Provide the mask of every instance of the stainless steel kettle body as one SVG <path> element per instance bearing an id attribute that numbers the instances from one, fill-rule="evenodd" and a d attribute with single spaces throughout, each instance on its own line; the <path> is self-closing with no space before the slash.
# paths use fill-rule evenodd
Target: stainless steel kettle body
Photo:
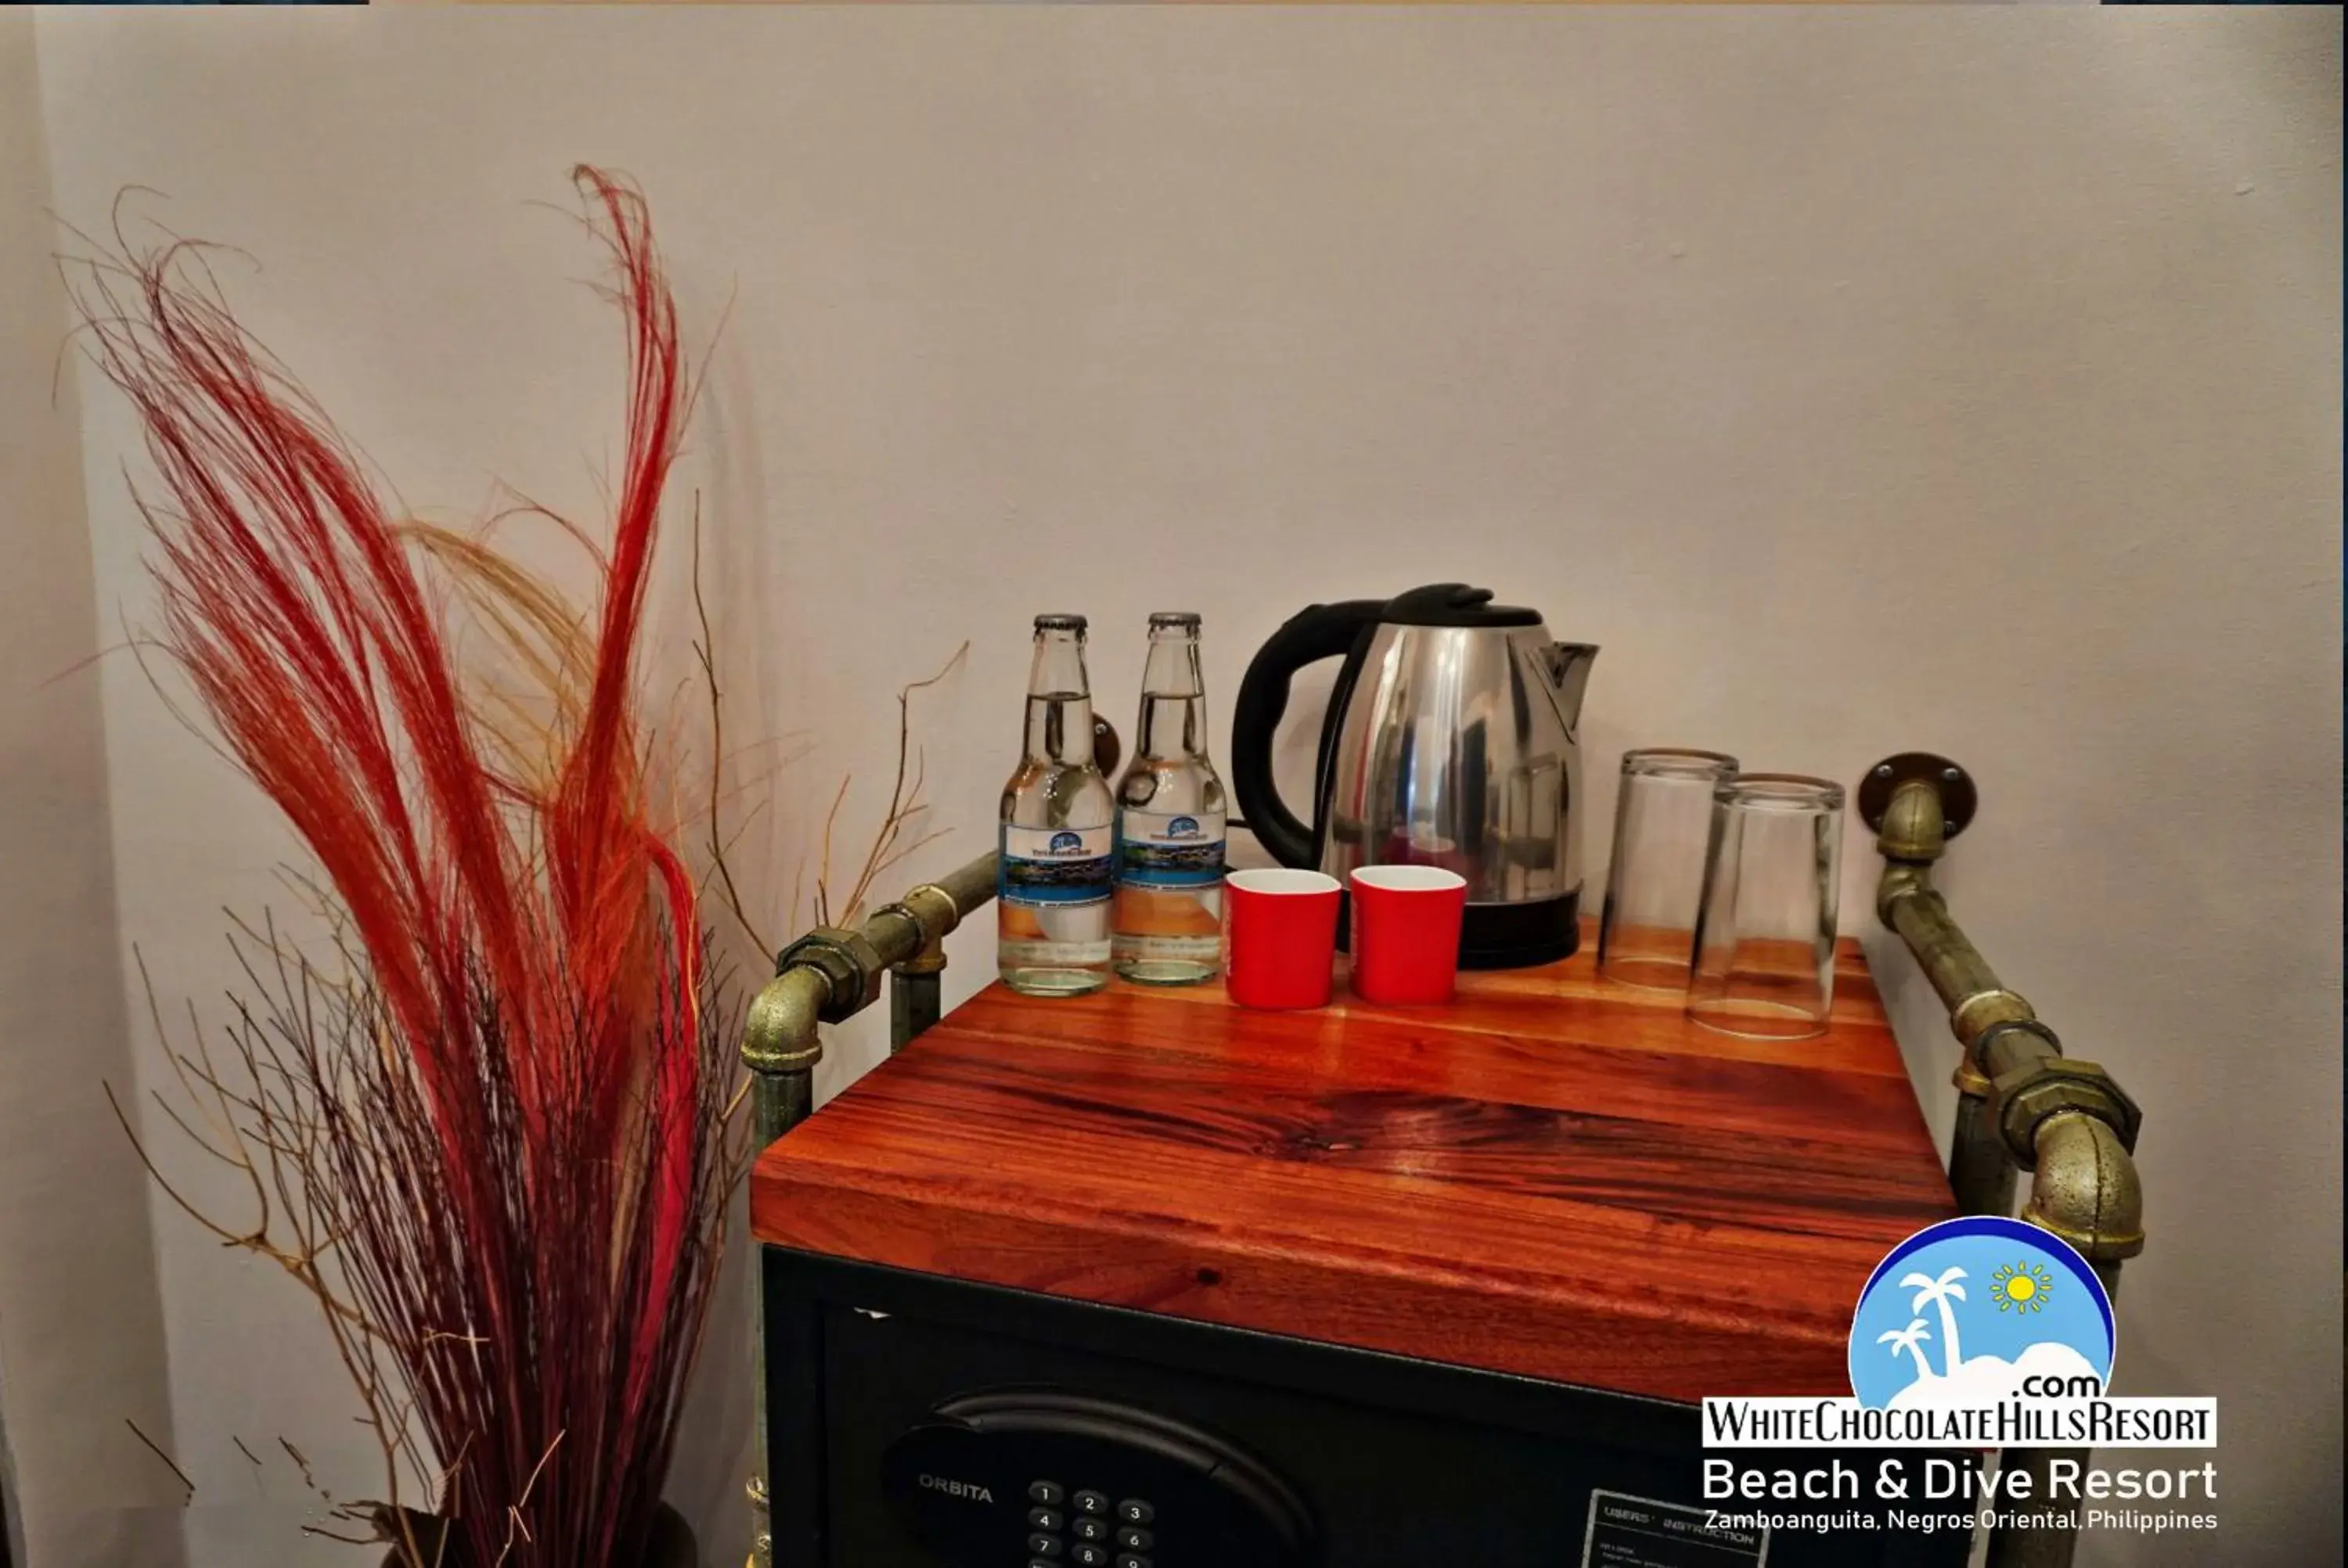
<path id="1" fill-rule="evenodd" d="M 1237 703 L 1232 750 L 1234 791 L 1248 825 L 1283 864 L 1317 867 L 1340 879 L 1361 865 L 1428 864 L 1457 871 L 1469 884 L 1461 963 L 1478 968 L 1550 962 L 1575 950 L 1581 887 L 1579 712 L 1594 647 L 1554 642 L 1535 611 L 1491 604 L 1489 591 L 1436 584 L 1390 600 L 1314 606 L 1287 622 L 1251 664 Z M 1310 826 L 1286 809 L 1272 782 L 1271 746 L 1294 671 L 1319 658 L 1345 658 L 1323 728 Z"/>

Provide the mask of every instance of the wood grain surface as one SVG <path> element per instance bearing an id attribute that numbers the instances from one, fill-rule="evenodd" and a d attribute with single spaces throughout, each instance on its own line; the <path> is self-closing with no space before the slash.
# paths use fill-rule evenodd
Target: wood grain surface
<path id="1" fill-rule="evenodd" d="M 766 1153 L 751 1180 L 754 1231 L 776 1245 L 946 1276 L 1555 1380 L 1678 1399 L 1728 1393 L 1848 1394 L 1845 1342 L 1852 1307 L 1874 1263 L 1901 1237 L 1955 1211 L 1864 961 L 1846 940 L 1831 1030 L 1807 1041 L 1741 1040 L 1686 1022 L 1675 997 L 1600 981 L 1588 951 L 1543 969 L 1465 976 L 1449 1009 L 1375 1009 L 1344 991 L 1324 1011 L 1262 1014 L 1231 1007 L 1218 986 L 1158 991 L 1120 983 L 1091 998 L 1044 1001 L 990 987 Z"/>

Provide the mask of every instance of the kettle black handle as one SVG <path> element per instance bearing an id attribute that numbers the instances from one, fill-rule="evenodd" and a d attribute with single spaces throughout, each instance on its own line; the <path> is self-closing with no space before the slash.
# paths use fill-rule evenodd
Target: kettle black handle
<path id="1" fill-rule="evenodd" d="M 1265 847 L 1284 866 L 1311 868 L 1314 858 L 1313 832 L 1281 802 L 1273 778 L 1272 753 L 1275 733 L 1286 709 L 1293 673 L 1312 663 L 1348 654 L 1364 628 L 1375 623 L 1385 607 L 1385 600 L 1354 600 L 1308 607 L 1286 621 L 1254 656 L 1241 684 L 1235 707 L 1232 743 L 1232 784 L 1244 819 Z M 1337 717 L 1334 709 L 1323 720 L 1323 734 Z"/>

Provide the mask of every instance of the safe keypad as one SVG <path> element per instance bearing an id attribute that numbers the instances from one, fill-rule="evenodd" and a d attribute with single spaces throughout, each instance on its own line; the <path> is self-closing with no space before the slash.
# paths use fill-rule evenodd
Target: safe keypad
<path id="1" fill-rule="evenodd" d="M 1056 1481 L 1036 1480 L 1026 1490 L 1032 1506 L 1027 1514 L 1027 1568 L 1156 1568 L 1150 1552 L 1155 1543 L 1154 1533 L 1147 1527 L 1157 1518 L 1152 1503 L 1138 1498 L 1112 1499 L 1108 1494 L 1088 1488 L 1070 1491 Z"/>

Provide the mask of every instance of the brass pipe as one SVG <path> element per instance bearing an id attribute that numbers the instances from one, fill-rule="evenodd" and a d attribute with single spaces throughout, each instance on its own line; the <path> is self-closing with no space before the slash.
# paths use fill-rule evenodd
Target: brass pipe
<path id="1" fill-rule="evenodd" d="M 2145 1243 L 2142 1189 L 2138 1170 L 2116 1129 L 2099 1115 L 2084 1109 L 2065 1109 L 2049 1115 L 2036 1126 L 2035 1137 L 2036 1167 L 2024 1217 L 2068 1243 L 2104 1276 L 2107 1290 L 2115 1288 L 2120 1262 L 2142 1253 Z"/>
<path id="2" fill-rule="evenodd" d="M 961 917 L 965 917 L 994 898 L 998 878 L 998 855 L 991 851 L 963 865 L 934 885 L 948 897 Z"/>
<path id="3" fill-rule="evenodd" d="M 1951 1186 L 1961 1214 L 2012 1215 L 2017 1184 L 2017 1170 L 2005 1146 L 1995 1115 L 1989 1111 L 1987 1099 L 1982 1094 L 1960 1093 L 1949 1166 Z"/>
<path id="4" fill-rule="evenodd" d="M 1900 936 L 1950 1013 L 1952 1026 L 1970 1059 L 1980 1035 L 1999 1023 L 2029 1022 L 2036 1016 L 2027 1000 L 2007 988 L 1952 918 L 1944 897 L 1932 885 L 1931 867 L 1945 851 L 1949 825 L 1940 791 L 1928 780 L 1910 779 L 1894 789 L 1879 829 L 1879 850 L 1887 862 L 1877 896 L 1879 918 Z M 1968 1093 L 1982 1092 L 1960 1070 L 1959 1088 Z"/>
<path id="5" fill-rule="evenodd" d="M 1993 1085 L 2018 1072 L 2038 1071 L 2062 1056 L 2061 1046 L 2051 1030 L 2036 1020 L 2002 1023 L 1982 1031 L 1974 1040 L 1973 1053 L 1977 1069 Z"/>
<path id="6" fill-rule="evenodd" d="M 942 1015 L 942 977 L 937 970 L 919 970 L 901 966 L 891 971 L 890 985 L 891 1008 L 891 1049 L 892 1053 L 902 1049 L 937 1021 Z"/>
<path id="7" fill-rule="evenodd" d="M 2002 1523 L 1992 1531 L 1986 1560 L 1989 1568 L 2071 1568 L 2077 1542 L 2076 1505 L 2069 1514 L 2035 1501 L 2049 1497 L 2054 1462 L 2065 1459 L 2084 1465 L 2089 1452 L 2084 1450 L 2007 1450 L 2000 1456 L 2001 1474 L 2021 1471 L 2032 1477 L 2025 1494 L 2033 1503 L 2013 1505 L 2007 1518 L 2032 1521 L 2045 1519 L 2050 1522 Z"/>
<path id="8" fill-rule="evenodd" d="M 786 966 L 755 996 L 746 1018 L 743 1063 L 750 1071 L 775 1073 L 811 1068 L 821 1055 L 815 1026 L 832 998 L 829 979 L 822 970 L 809 966 Z"/>
<path id="9" fill-rule="evenodd" d="M 909 957 L 894 958 L 901 943 L 875 941 L 875 948 L 890 959 L 891 1050 L 899 1051 L 942 1017 L 942 973 L 947 962 L 942 940 L 967 915 L 994 897 L 997 856 L 988 854 L 959 868 L 941 883 L 927 884 L 914 889 L 880 915 L 896 918 L 900 925 L 882 935 L 894 938 L 906 922 L 918 933 L 919 942 Z"/>
<path id="10" fill-rule="evenodd" d="M 817 1025 L 832 992 L 827 974 L 810 966 L 788 967 L 760 989 L 748 1009 L 741 1056 L 751 1081 L 754 1137 L 761 1149 L 780 1137 L 812 1110 L 811 1076 L 823 1053 Z"/>
<path id="11" fill-rule="evenodd" d="M 937 883 L 923 885 L 873 914 L 858 930 L 821 927 L 797 938 L 778 956 L 778 972 L 800 964 L 822 969 L 830 981 L 830 992 L 822 1012 L 823 1022 L 841 1022 L 878 998 L 882 976 L 894 966 L 927 963 L 942 968 L 942 956 L 934 951 L 937 944 L 959 926 L 962 918 L 994 897 L 997 856 L 991 852 L 962 866 Z"/>
<path id="12" fill-rule="evenodd" d="M 1952 1013 L 1974 995 L 1995 993 L 2005 989 L 1982 955 L 1967 941 L 1949 913 L 1944 897 L 1931 885 L 1929 867 L 1920 865 L 1910 868 L 1911 875 L 1885 890 L 1882 902 L 1885 919 L 1911 949 L 1928 979 Z"/>
<path id="13" fill-rule="evenodd" d="M 813 1073 L 823 1054 L 819 1023 L 843 1021 L 876 998 L 883 971 L 890 973 L 892 996 L 892 1050 L 937 1020 L 944 940 L 967 916 L 994 897 L 998 857 L 990 852 L 875 913 L 856 931 L 822 928 L 804 935 L 778 954 L 777 973 L 754 998 L 746 1019 L 741 1058 L 750 1076 L 754 1140 L 764 1150 L 813 1112 Z M 758 1472 L 747 1485 L 755 1528 L 749 1568 L 770 1568 L 771 1548 L 767 1479 L 764 1309 L 755 1318 L 762 1326 L 754 1348 L 755 1409 Z"/>
<path id="14" fill-rule="evenodd" d="M 891 1024 L 890 1049 L 893 1055 L 937 1021 L 942 1014 L 942 976 L 948 961 L 942 938 L 959 924 L 960 913 L 949 895 L 934 885 L 925 885 L 910 892 L 901 903 L 924 931 L 925 940 L 911 958 L 891 964 L 890 970 Z"/>
<path id="15" fill-rule="evenodd" d="M 963 917 L 993 898 L 995 889 L 997 856 L 991 853 L 965 865 L 940 882 L 919 886 L 868 920 L 863 932 L 890 968 L 932 973 L 945 967 L 941 941 L 957 928 Z"/>
<path id="16" fill-rule="evenodd" d="M 761 1148 L 771 1144 L 811 1114 L 813 1108 L 813 1076 L 810 1069 L 775 1073 L 758 1072 L 752 1075 L 753 1129 Z"/>
<path id="17" fill-rule="evenodd" d="M 1901 937 L 1951 1014 L 1952 1030 L 1969 1050 L 1981 1033 L 1998 1023 L 2032 1021 L 2036 1016 L 2028 1001 L 2004 986 L 1950 915 L 1943 895 L 1931 886 L 1929 866 L 1900 867 L 1910 874 L 1885 890 L 1879 903 L 1887 923 Z M 1887 870 L 1886 884 L 1894 881 Z"/>
<path id="18" fill-rule="evenodd" d="M 1893 790 L 1879 827 L 1879 849 L 1886 862 L 1878 894 L 1878 916 L 1902 939 L 1949 1012 L 1951 1026 L 1962 1049 L 1952 1080 L 1960 1093 L 1951 1142 L 1949 1174 L 1953 1194 L 1962 1213 L 2012 1214 L 2016 1187 L 2015 1171 L 1988 1098 L 1993 1085 L 1976 1059 L 1976 1044 L 1995 1024 L 2030 1022 L 2035 1015 L 2027 1001 L 2006 988 L 1955 922 L 1931 879 L 1931 866 L 1945 852 L 1948 825 L 1939 791 L 1927 780 L 1910 779 Z"/>
<path id="19" fill-rule="evenodd" d="M 747 1483 L 746 1491 L 753 1513 L 753 1534 L 746 1568 L 772 1568 L 771 1510 L 764 1470 Z M 757 1446 L 763 1456 L 765 1438 L 763 1386 L 757 1399 Z M 763 1338 L 762 1324 L 757 1337 Z"/>
<path id="20" fill-rule="evenodd" d="M 935 973 L 943 970 L 947 961 L 942 939 L 959 927 L 961 915 L 948 894 L 932 883 L 910 890 L 900 905 L 917 921 L 924 940 L 912 956 L 891 963 L 892 973 Z"/>
<path id="21" fill-rule="evenodd" d="M 2113 1128 L 2099 1117 L 2082 1111 L 2068 1111 L 2048 1117 L 2036 1131 L 2036 1176 L 2024 1217 L 2067 1242 L 2082 1253 L 2115 1300 L 2123 1261 L 2143 1249 L 2141 1189 L 2136 1167 Z M 2076 1545 L 2076 1525 L 2004 1525 L 1993 1532 L 1987 1560 L 1993 1568 L 2071 1568 Z M 2029 1496 L 2047 1498 L 2052 1467 L 2060 1459 L 2084 1464 L 2090 1455 L 2085 1450 L 2026 1450 L 2005 1453 L 2000 1464 L 2023 1470 L 2033 1477 Z"/>
<path id="22" fill-rule="evenodd" d="M 919 915 L 901 901 L 880 909 L 869 917 L 858 934 L 870 944 L 880 965 L 885 968 L 913 958 L 921 953 L 929 938 Z"/>
<path id="23" fill-rule="evenodd" d="M 1927 778 L 1916 777 L 1903 781 L 1891 792 L 1878 829 L 1879 847 L 1886 859 L 1926 866 L 1941 857 L 1953 825 L 1948 817 L 1937 790 Z M 1889 774 L 1892 764 L 1879 766 L 1879 773 Z"/>
<path id="24" fill-rule="evenodd" d="M 920 922 L 926 941 L 911 957 L 891 965 L 891 1051 L 900 1050 L 942 1017 L 942 973 L 947 963 L 942 938 L 959 927 L 961 920 L 995 897 L 999 857 L 989 853 L 958 868 L 941 883 L 924 885 L 911 891 L 901 903 Z"/>
<path id="25" fill-rule="evenodd" d="M 1878 894 L 1878 914 L 1908 947 L 1946 1008 L 1962 1052 L 1955 1075 L 1959 1098 L 1949 1177 L 1962 1213 L 2012 1214 L 2018 1169 L 2035 1173 L 2023 1217 L 2075 1247 L 2115 1296 L 2123 1262 L 2144 1248 L 2141 1180 L 2131 1155 L 2141 1113 L 2097 1064 L 2065 1059 L 2058 1040 L 2024 999 L 2005 986 L 1957 924 L 1931 880 L 1931 867 L 1972 813 L 1972 784 L 1946 760 L 1911 753 L 1879 765 L 1878 846 L 1886 862 Z M 2070 1568 L 2076 1546 L 2076 1522 L 2057 1527 L 2001 1528 L 1992 1532 L 1987 1557 L 1991 1568 Z M 2085 1458 L 2084 1450 L 2017 1450 L 2002 1455 L 2001 1464 L 2033 1475 L 2032 1496 L 2044 1498 L 2054 1460 Z M 1964 792 L 1953 820 L 1935 775 Z"/>
<path id="26" fill-rule="evenodd" d="M 831 981 L 822 970 L 808 964 L 786 967 L 754 997 L 746 1021 L 741 1057 L 749 1073 L 754 1146 L 764 1150 L 811 1113 L 813 1107 L 813 1071 L 823 1052 L 818 1022 L 831 996 Z M 753 1517 L 753 1539 L 748 1568 L 771 1568 L 771 1534 L 766 1474 L 767 1409 L 762 1289 L 753 1273 L 754 1322 L 761 1326 L 754 1337 L 754 1419 L 757 1471 L 747 1485 Z"/>

